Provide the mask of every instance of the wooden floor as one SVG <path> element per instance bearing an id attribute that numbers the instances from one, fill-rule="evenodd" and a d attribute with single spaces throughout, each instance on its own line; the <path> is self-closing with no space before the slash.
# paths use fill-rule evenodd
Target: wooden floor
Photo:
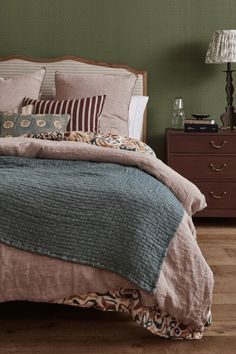
<path id="1" fill-rule="evenodd" d="M 215 275 L 215 284 L 213 304 L 213 325 L 207 329 L 204 338 L 200 341 L 182 341 L 161 339 L 152 335 L 134 323 L 126 314 L 104 313 L 99 311 L 70 308 L 57 305 L 22 303 L 0 304 L 0 354 L 16 353 L 27 354 L 45 353 L 50 354 L 75 354 L 79 353 L 106 354 L 158 354 L 236 354 L 236 221 L 226 221 L 211 219 L 197 223 L 199 244 Z"/>

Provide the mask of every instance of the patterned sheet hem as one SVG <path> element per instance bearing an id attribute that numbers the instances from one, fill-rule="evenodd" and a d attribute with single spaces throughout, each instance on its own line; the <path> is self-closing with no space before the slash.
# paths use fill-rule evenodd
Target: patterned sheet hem
<path id="1" fill-rule="evenodd" d="M 54 301 L 53 302 L 77 307 L 90 308 L 90 307 L 104 311 L 111 311 L 122 312 L 131 314 L 134 321 L 155 335 L 166 338 L 179 339 L 201 339 L 204 331 L 204 326 L 197 328 L 192 328 L 181 323 L 176 319 L 167 314 L 162 312 L 157 305 L 149 307 L 145 307 L 142 303 L 140 294 L 138 290 L 121 288 L 118 290 L 112 290 L 105 293 L 90 292 L 90 293 L 71 296 L 62 300 Z M 211 317 L 209 313 L 209 321 L 204 325 L 206 326 L 210 325 Z"/>

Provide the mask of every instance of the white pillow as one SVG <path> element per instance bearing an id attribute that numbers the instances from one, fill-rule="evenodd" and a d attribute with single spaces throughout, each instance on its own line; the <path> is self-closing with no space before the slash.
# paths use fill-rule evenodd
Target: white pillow
<path id="1" fill-rule="evenodd" d="M 141 139 L 143 123 L 143 117 L 144 113 L 149 97 L 147 96 L 132 96 L 131 99 L 129 107 L 129 117 L 128 121 L 129 137 L 134 138 L 139 140 Z"/>

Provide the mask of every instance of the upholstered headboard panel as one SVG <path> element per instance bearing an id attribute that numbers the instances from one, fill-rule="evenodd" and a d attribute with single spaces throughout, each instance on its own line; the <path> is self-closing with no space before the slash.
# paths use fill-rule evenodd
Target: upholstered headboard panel
<path id="1" fill-rule="evenodd" d="M 89 60 L 74 56 L 64 56 L 59 58 L 47 59 L 36 59 L 20 56 L 12 56 L 10 57 L 0 58 L 0 76 L 11 77 L 25 73 L 33 72 L 42 67 L 46 67 L 46 72 L 41 91 L 41 97 L 44 98 L 53 97 L 55 93 L 54 76 L 56 71 L 68 73 L 85 73 L 90 74 L 94 73 L 125 74 L 129 72 L 135 73 L 138 77 L 133 93 L 133 95 L 147 95 L 147 72 L 131 68 L 126 65 L 121 65 L 102 63 Z M 147 117 L 145 112 L 143 128 L 143 140 L 146 141 L 146 133 Z"/>

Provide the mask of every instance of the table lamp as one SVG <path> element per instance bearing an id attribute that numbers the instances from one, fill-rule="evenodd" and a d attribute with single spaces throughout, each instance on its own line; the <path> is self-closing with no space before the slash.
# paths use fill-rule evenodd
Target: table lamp
<path id="1" fill-rule="evenodd" d="M 232 131 L 236 125 L 236 114 L 234 110 L 233 101 L 233 94 L 234 90 L 233 83 L 231 64 L 232 62 L 236 62 L 236 30 L 218 30 L 214 32 L 206 56 L 206 63 L 219 64 L 223 63 L 227 63 L 226 78 L 226 86 L 225 90 L 227 95 L 227 105 L 225 109 L 226 111 L 220 117 L 223 124 L 221 129 L 226 129 L 230 128 Z"/>

